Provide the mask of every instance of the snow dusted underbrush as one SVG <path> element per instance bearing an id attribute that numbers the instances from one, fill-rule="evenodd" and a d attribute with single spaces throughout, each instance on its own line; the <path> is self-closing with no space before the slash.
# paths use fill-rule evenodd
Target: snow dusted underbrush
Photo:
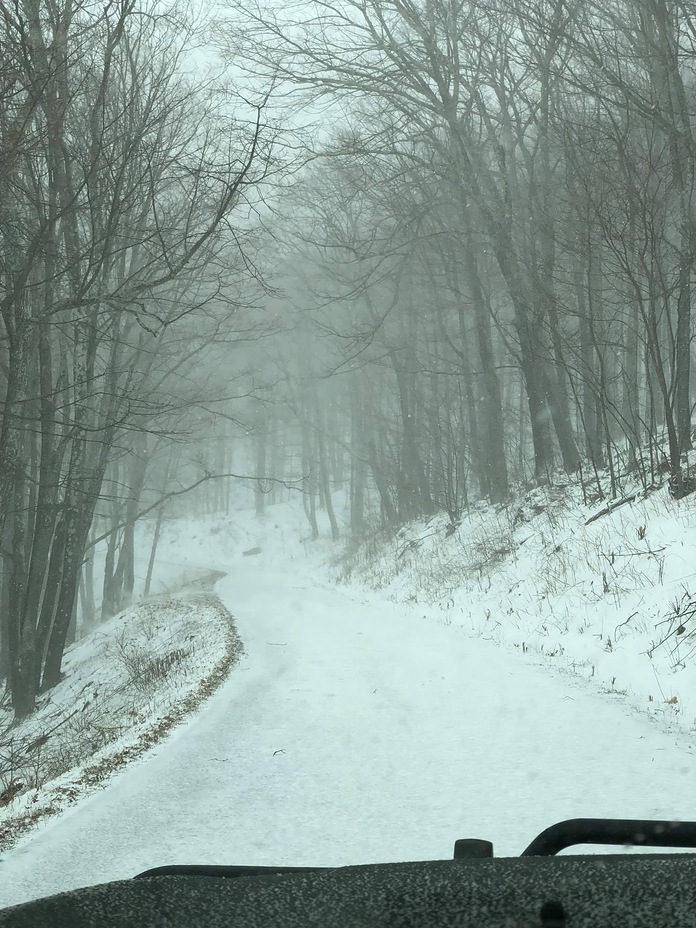
<path id="1" fill-rule="evenodd" d="M 692 731 L 696 725 L 696 494 L 675 502 L 666 487 L 591 506 L 583 505 L 581 488 L 569 485 L 536 489 L 505 506 L 476 506 L 454 527 L 445 514 L 407 526 L 391 537 L 379 536 L 347 552 L 333 564 L 338 582 L 356 581 L 375 589 L 384 589 L 392 601 L 413 604 L 425 616 L 545 660 L 558 669 L 580 675 L 662 721 Z"/>
<path id="2" fill-rule="evenodd" d="M 64 666 L 65 678 L 57 687 L 40 696 L 37 712 L 20 724 L 13 724 L 11 707 L 0 706 L 0 849 L 6 849 L 37 820 L 56 813 L 101 783 L 113 772 L 143 753 L 196 708 L 216 689 L 243 651 L 228 612 L 210 588 L 220 574 L 207 571 L 176 595 L 156 597 L 136 605 L 105 623 L 66 651 Z"/>

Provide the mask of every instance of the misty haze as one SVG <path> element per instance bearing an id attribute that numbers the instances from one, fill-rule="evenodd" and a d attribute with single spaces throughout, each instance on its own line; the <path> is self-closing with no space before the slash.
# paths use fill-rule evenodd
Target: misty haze
<path id="1" fill-rule="evenodd" d="M 545 827 L 569 818 L 694 820 L 696 699 L 696 484 L 693 312 L 696 245 L 696 3 L 689 0 L 217 0 L 0 0 L 0 908 L 177 864 L 319 867 L 450 858 L 456 838 L 488 838 L 499 855 L 517 856 Z"/>

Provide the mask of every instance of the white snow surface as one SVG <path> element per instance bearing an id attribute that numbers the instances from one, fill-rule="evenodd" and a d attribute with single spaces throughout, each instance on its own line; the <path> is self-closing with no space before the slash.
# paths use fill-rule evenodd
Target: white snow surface
<path id="1" fill-rule="evenodd" d="M 150 867 L 182 863 L 330 866 L 386 861 L 449 858 L 456 838 L 477 837 L 493 840 L 496 856 L 518 855 L 537 833 L 553 822 L 576 817 L 695 819 L 693 738 L 688 725 L 668 725 L 580 675 L 554 672 L 536 647 L 523 653 L 516 640 L 520 621 L 511 625 L 509 640 L 489 641 L 470 616 L 510 597 L 509 569 L 492 574 L 483 591 L 453 592 L 451 608 L 432 599 L 398 603 L 393 581 L 384 591 L 335 584 L 324 565 L 326 548 L 308 544 L 301 506 L 283 503 L 258 520 L 250 513 L 174 525 L 163 540 L 161 564 L 173 577 L 197 566 L 227 571 L 216 590 L 233 615 L 247 653 L 203 709 L 100 790 L 34 830 L 0 860 L 0 908 L 75 887 L 130 877 Z M 686 558 L 685 540 L 695 537 L 692 517 L 668 521 L 663 509 L 653 517 L 662 542 L 670 530 Z M 588 649 L 592 636 L 570 628 L 567 641 Z M 581 624 L 594 621 L 588 601 L 582 603 Z M 241 552 L 259 543 L 262 554 L 246 558 Z M 627 666 L 635 666 L 639 649 L 627 650 Z M 606 654 L 598 631 L 595 651 Z M 609 620 L 597 605 L 598 621 Z M 568 598 L 564 615 L 573 616 Z"/>

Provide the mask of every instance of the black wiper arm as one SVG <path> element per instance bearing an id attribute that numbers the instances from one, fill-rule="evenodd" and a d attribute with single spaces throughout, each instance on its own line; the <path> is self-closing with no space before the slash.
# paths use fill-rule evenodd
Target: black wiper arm
<path id="1" fill-rule="evenodd" d="M 633 845 L 638 846 L 696 848 L 696 821 L 682 822 L 615 819 L 571 819 L 556 824 L 542 831 L 523 852 L 521 856 L 551 856 L 568 847 L 580 844 Z"/>
<path id="2" fill-rule="evenodd" d="M 136 878 L 142 877 L 165 876 L 204 876 L 229 878 L 249 876 L 262 876 L 288 873 L 311 872 L 331 868 L 281 866 L 209 865 L 171 865 L 153 868 L 137 874 Z"/>

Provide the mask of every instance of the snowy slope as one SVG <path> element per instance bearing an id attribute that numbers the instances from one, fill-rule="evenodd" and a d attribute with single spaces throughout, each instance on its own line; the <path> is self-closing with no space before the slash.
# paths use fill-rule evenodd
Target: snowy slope
<path id="1" fill-rule="evenodd" d="M 335 571 L 343 581 L 379 590 L 392 601 L 412 604 L 426 620 L 444 623 L 543 661 L 552 671 L 581 677 L 634 710 L 653 716 L 661 725 L 696 733 L 696 493 L 677 502 L 669 497 L 666 487 L 644 495 L 634 490 L 636 498 L 606 513 L 607 501 L 585 506 L 578 486 L 539 489 L 504 506 L 477 506 L 463 516 L 455 532 L 444 515 L 405 527 L 394 538 L 379 538 L 336 564 Z"/>
<path id="2" fill-rule="evenodd" d="M 91 883 L 127 877 L 149 867 L 172 863 L 335 865 L 375 861 L 450 857 L 456 837 L 486 837 L 494 842 L 497 855 L 518 854 L 536 833 L 555 820 L 578 816 L 696 818 L 692 794 L 694 750 L 686 734 L 665 731 L 650 718 L 627 714 L 621 703 L 598 692 L 591 682 L 549 674 L 537 657 L 510 652 L 460 626 L 424 620 L 421 604 L 395 605 L 385 592 L 364 592 L 331 584 L 314 554 L 306 555 L 301 510 L 288 504 L 260 521 L 239 517 L 225 529 L 202 523 L 188 526 L 186 548 L 169 536 L 167 558 L 180 552 L 187 567 L 202 559 L 229 572 L 216 588 L 235 618 L 246 652 L 241 664 L 201 711 L 145 757 L 115 777 L 107 787 L 29 837 L 0 861 L 0 906 Z M 242 551 L 256 541 L 262 554 L 246 558 Z"/>
<path id="3" fill-rule="evenodd" d="M 66 650 L 63 666 L 65 677 L 57 686 L 38 696 L 36 712 L 21 722 L 15 722 L 8 699 L 0 710 L 0 850 L 7 851 L 19 837 L 43 818 L 60 813 L 66 804 L 75 802 L 166 735 L 172 727 L 197 708 L 227 675 L 242 649 L 229 614 L 216 596 L 192 588 L 173 597 L 158 596 L 128 609 L 103 624 Z M 204 584 L 211 582 L 210 572 Z"/>

